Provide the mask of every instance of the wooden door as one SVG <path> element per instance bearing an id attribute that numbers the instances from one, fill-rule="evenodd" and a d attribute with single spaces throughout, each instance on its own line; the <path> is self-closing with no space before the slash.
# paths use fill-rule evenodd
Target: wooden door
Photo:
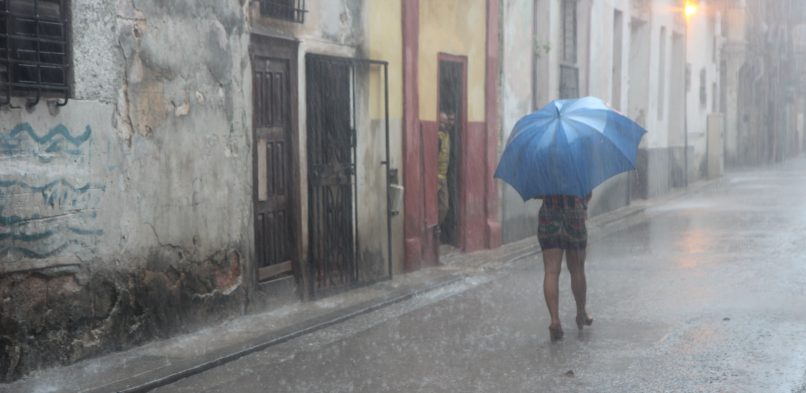
<path id="1" fill-rule="evenodd" d="M 253 77 L 254 139 L 254 167 L 255 255 L 258 281 L 264 281 L 292 274 L 296 255 L 296 239 L 294 227 L 294 206 L 293 145 L 291 136 L 293 127 L 292 107 L 295 95 L 294 81 L 291 77 L 292 56 L 276 57 L 269 55 L 271 47 L 262 49 L 258 47 L 252 54 Z"/>

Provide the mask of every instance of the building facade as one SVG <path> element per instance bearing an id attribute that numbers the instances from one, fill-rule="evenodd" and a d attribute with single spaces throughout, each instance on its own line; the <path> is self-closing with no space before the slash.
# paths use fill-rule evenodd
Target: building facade
<path id="1" fill-rule="evenodd" d="M 514 190 L 492 178 L 498 158 L 517 120 L 555 99 L 596 95 L 649 130 L 640 147 L 636 171 L 610 179 L 595 190 L 589 215 L 601 214 L 721 173 L 723 162 L 735 166 L 782 159 L 798 153 L 804 144 L 804 56 L 804 9 L 794 1 L 704 0 L 311 0 L 192 1 L 12 0 L 0 5 L 0 103 L 0 329 L 0 381 L 9 381 L 38 368 L 68 363 L 292 302 L 319 298 L 440 263 L 446 253 L 473 252 L 536 235 L 538 201 L 523 202 Z M 686 5 L 696 4 L 698 11 L 686 17 Z"/>
<path id="2" fill-rule="evenodd" d="M 404 123 L 403 128 L 405 208 L 405 267 L 408 271 L 438 263 L 440 255 L 454 248 L 466 252 L 500 245 L 500 225 L 498 221 L 498 193 L 492 175 L 497 159 L 498 133 L 498 36 L 499 2 L 495 0 L 403 0 Z M 445 131 L 451 136 L 447 139 L 449 160 L 444 185 L 447 189 L 443 209 L 447 210 L 441 222 L 439 194 L 440 131 Z M 443 130 L 438 121 L 441 112 L 455 119 Z"/>
<path id="3" fill-rule="evenodd" d="M 491 173 L 497 158 L 498 1 L 489 0 L 457 1 L 433 0 L 270 0 L 231 2 L 207 1 L 177 4 L 149 0 L 120 3 L 97 1 L 15 0 L 0 3 L 1 34 L 0 89 L 0 294 L 5 301 L 0 306 L 0 379 L 11 380 L 34 369 L 71 362 L 191 330 L 203 325 L 296 301 L 318 298 L 438 263 L 440 253 L 495 247 L 500 243 L 497 192 Z M 448 219 L 438 223 L 438 120 L 441 112 L 452 114 L 448 201 Z M 44 37 L 29 38 L 38 24 Z"/>
<path id="4" fill-rule="evenodd" d="M 503 2 L 502 52 L 501 147 L 505 144 L 512 129 L 519 118 L 555 99 L 590 95 L 598 97 L 644 126 L 648 131 L 640 147 L 635 171 L 617 176 L 605 182 L 594 191 L 588 214 L 597 215 L 628 205 L 631 200 L 655 197 L 708 176 L 708 158 L 713 160 L 714 176 L 721 172 L 721 141 L 709 143 L 708 137 L 720 137 L 722 128 L 719 96 L 721 92 L 720 55 L 722 42 L 720 26 L 722 11 L 718 5 L 704 0 L 698 3 L 698 12 L 687 18 L 683 1 L 611 0 L 607 1 L 566 0 L 512 0 Z M 503 238 L 506 243 L 535 235 L 539 201 L 523 202 L 516 192 L 504 185 L 501 189 Z M 687 75 L 696 69 L 696 76 Z"/>
<path id="5" fill-rule="evenodd" d="M 776 2 L 752 1 L 726 1 L 731 10 L 729 42 L 725 49 L 726 56 L 733 56 L 734 60 L 726 64 L 736 76 L 732 79 L 731 98 L 736 94 L 736 113 L 728 119 L 736 127 L 730 129 L 726 145 L 727 165 L 734 167 L 778 162 L 801 153 L 803 148 L 803 98 L 801 62 L 803 48 L 798 39 L 804 20 L 803 2 L 785 0 Z"/>

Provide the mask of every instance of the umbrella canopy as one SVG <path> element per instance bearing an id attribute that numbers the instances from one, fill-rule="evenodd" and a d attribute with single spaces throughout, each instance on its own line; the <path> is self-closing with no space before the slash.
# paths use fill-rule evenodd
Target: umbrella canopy
<path id="1" fill-rule="evenodd" d="M 524 117 L 518 121 L 510 137 L 497 169 L 495 175 L 515 188 L 524 200 L 552 195 L 571 195 L 584 197 L 605 180 L 617 174 L 634 169 L 638 146 L 646 130 L 633 121 L 609 107 L 599 99 L 591 97 L 577 99 L 553 101 L 538 111 Z"/>

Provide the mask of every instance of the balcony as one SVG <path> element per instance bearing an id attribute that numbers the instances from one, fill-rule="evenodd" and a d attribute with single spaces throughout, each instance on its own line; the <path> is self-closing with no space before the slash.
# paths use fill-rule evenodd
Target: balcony
<path id="1" fill-rule="evenodd" d="M 305 6 L 305 0 L 260 0 L 261 15 L 268 17 L 279 19 L 302 24 L 304 23 L 306 11 Z"/>

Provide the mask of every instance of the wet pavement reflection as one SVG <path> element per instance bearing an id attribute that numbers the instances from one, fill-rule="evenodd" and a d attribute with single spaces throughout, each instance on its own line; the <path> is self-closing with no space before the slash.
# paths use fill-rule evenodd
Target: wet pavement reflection
<path id="1" fill-rule="evenodd" d="M 467 279 L 451 286 L 311 334 L 157 390 L 161 392 L 565 392 L 800 392 L 806 382 L 806 199 L 806 161 L 798 160 L 776 167 L 730 175 L 703 190 L 646 210 L 638 224 L 592 238 L 588 255 L 589 310 L 595 319 L 593 326 L 577 333 L 567 271 L 561 277 L 561 314 L 566 335 L 560 343 L 549 342 L 549 320 L 542 296 L 542 263 L 537 259 L 520 262 L 499 273 L 468 273 Z"/>

